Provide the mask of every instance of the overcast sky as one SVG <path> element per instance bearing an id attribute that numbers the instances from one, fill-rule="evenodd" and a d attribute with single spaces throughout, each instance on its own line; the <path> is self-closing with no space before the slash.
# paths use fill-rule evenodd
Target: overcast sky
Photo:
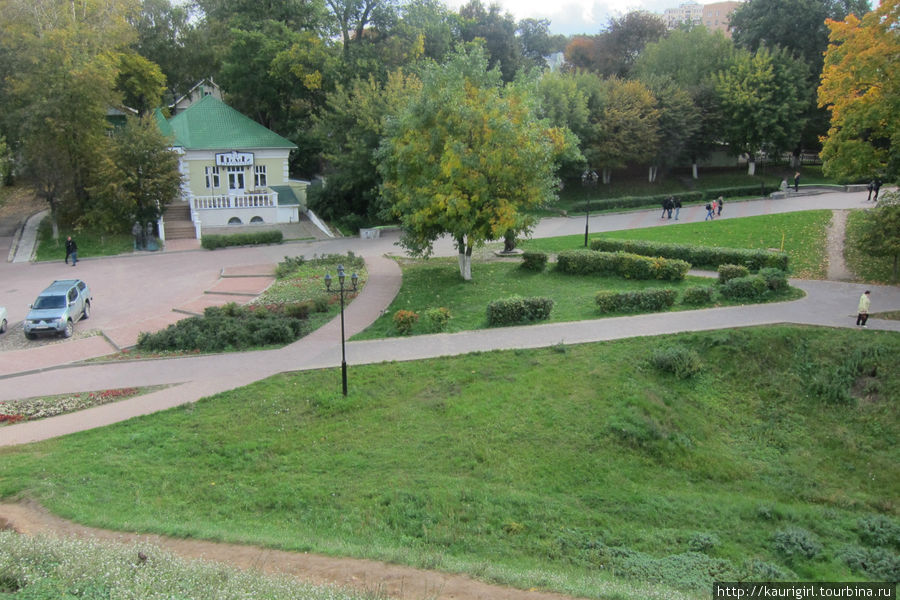
<path id="1" fill-rule="evenodd" d="M 518 21 L 525 18 L 550 19 L 552 33 L 568 35 L 582 33 L 593 34 L 598 32 L 607 22 L 610 16 L 619 17 L 632 10 L 642 10 L 662 14 L 666 8 L 676 7 L 685 0 L 481 0 L 485 7 L 495 2 L 512 14 Z M 454 10 L 465 4 L 467 0 L 445 0 L 446 4 Z M 708 4 L 715 0 L 697 0 L 701 4 Z"/>

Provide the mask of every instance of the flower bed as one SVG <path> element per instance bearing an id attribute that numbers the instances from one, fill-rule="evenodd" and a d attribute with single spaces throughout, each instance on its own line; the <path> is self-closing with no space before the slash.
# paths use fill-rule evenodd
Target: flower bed
<path id="1" fill-rule="evenodd" d="M 147 389 L 131 388 L 120 388 L 93 392 L 87 392 L 45 397 L 39 397 L 16 400 L 0 401 L 0 426 L 19 422 L 35 420 L 59 415 L 129 398 L 138 395 L 146 393 Z"/>

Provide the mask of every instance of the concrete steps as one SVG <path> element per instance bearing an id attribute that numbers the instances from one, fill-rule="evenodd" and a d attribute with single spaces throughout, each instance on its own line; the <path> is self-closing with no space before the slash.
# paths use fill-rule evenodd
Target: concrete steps
<path id="1" fill-rule="evenodd" d="M 193 224 L 191 220 L 190 207 L 187 202 L 177 202 L 168 205 L 164 213 L 165 232 L 167 240 L 183 239 L 196 239 L 196 232 Z"/>

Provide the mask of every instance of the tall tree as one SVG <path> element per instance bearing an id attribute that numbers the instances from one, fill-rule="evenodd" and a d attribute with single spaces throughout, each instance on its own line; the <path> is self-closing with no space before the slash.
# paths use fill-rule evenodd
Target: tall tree
<path id="1" fill-rule="evenodd" d="M 145 223 L 157 221 L 168 204 L 179 196 L 182 182 L 179 170 L 179 157 L 170 147 L 170 142 L 162 135 L 153 115 L 149 114 L 141 118 L 129 117 L 124 127 L 116 131 L 102 156 L 96 177 L 97 183 L 92 189 L 92 203 L 90 209 L 81 217 L 80 222 L 96 226 L 108 232 L 127 231 L 133 222 Z"/>
<path id="2" fill-rule="evenodd" d="M 517 25 L 511 14 L 501 12 L 501 7 L 497 4 L 492 4 L 486 9 L 480 0 L 471 0 L 459 10 L 459 21 L 460 37 L 463 42 L 471 42 L 479 39 L 483 40 L 487 52 L 490 68 L 499 68 L 505 82 L 513 81 L 516 74 L 524 65 L 521 46 L 516 36 Z"/>
<path id="3" fill-rule="evenodd" d="M 719 74 L 716 87 L 723 116 L 722 136 L 734 152 L 749 154 L 748 174 L 755 175 L 755 156 L 761 149 L 776 155 L 795 146 L 804 125 L 804 113 L 808 104 L 809 91 L 806 85 L 806 65 L 790 55 L 788 51 L 783 49 L 771 52 L 763 46 L 754 54 L 744 51 L 737 53 L 729 69 Z"/>
<path id="4" fill-rule="evenodd" d="M 663 20 L 658 16 L 642 11 L 632 11 L 620 18 L 611 18 L 605 29 L 595 36 L 581 36 L 572 41 L 566 49 L 566 58 L 574 67 L 585 69 L 604 76 L 625 78 L 629 77 L 636 60 L 647 44 L 658 41 L 665 36 L 667 29 Z"/>
<path id="5" fill-rule="evenodd" d="M 461 277 L 471 279 L 471 250 L 487 241 L 502 238 L 506 232 L 526 226 L 521 216 L 524 211 L 550 201 L 556 191 L 555 160 L 567 141 L 562 132 L 535 118 L 536 105 L 525 86 L 502 86 L 502 77 L 498 69 L 488 70 L 486 54 L 478 47 L 455 53 L 444 66 L 430 65 L 424 70 L 422 91 L 412 99 L 396 120 L 390 121 L 387 136 L 379 152 L 382 189 L 387 215 L 399 219 L 403 229 L 402 244 L 413 253 L 428 256 L 435 241 L 444 234 L 451 236 L 457 246 Z"/>
<path id="6" fill-rule="evenodd" d="M 660 169 L 664 171 L 673 165 L 690 157 L 691 143 L 702 124 L 700 108 L 688 92 L 670 79 L 662 77 L 651 77 L 641 80 L 652 92 L 656 100 L 656 107 L 658 111 L 658 140 L 653 151 L 649 156 L 649 181 L 654 183 L 657 179 Z"/>
<path id="7" fill-rule="evenodd" d="M 869 178 L 876 174 L 891 178 L 900 176 L 900 84 L 900 38 L 897 33 L 900 26 L 900 5 L 896 2 L 882 2 L 880 8 L 860 19 L 851 15 L 844 21 L 828 21 L 832 39 L 826 54 L 821 86 L 818 91 L 819 104 L 831 112 L 831 123 L 822 151 L 825 172 L 830 176 L 845 179 Z"/>
<path id="8" fill-rule="evenodd" d="M 900 193 L 895 191 L 885 193 L 874 210 L 865 211 L 859 239 L 857 245 L 858 251 L 865 255 L 892 259 L 892 281 L 896 283 L 900 274 Z"/>

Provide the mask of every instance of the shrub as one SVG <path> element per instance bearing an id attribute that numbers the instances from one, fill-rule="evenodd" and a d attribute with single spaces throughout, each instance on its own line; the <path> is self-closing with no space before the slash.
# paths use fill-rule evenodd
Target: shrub
<path id="1" fill-rule="evenodd" d="M 275 272 L 276 278 L 281 279 L 290 275 L 302 266 L 306 262 L 304 256 L 291 257 L 285 256 L 283 260 L 276 266 Z"/>
<path id="2" fill-rule="evenodd" d="M 777 292 L 787 289 L 788 285 L 788 280 L 785 272 L 776 268 L 767 267 L 767 268 L 760 269 L 759 274 L 764 279 L 769 290 Z"/>
<path id="3" fill-rule="evenodd" d="M 774 539 L 774 546 L 776 551 L 787 559 L 792 560 L 801 558 L 812 559 L 818 556 L 822 550 L 822 546 L 809 531 L 796 527 L 786 529 L 776 532 Z"/>
<path id="4" fill-rule="evenodd" d="M 690 537 L 688 541 L 688 546 L 691 551 L 696 552 L 701 552 L 705 553 L 720 545 L 720 541 L 717 535 L 713 533 L 699 532 L 695 532 Z"/>
<path id="5" fill-rule="evenodd" d="M 722 296 L 729 299 L 754 301 L 759 299 L 765 295 L 768 289 L 764 278 L 758 275 L 751 275 L 730 280 L 722 286 L 721 292 Z"/>
<path id="6" fill-rule="evenodd" d="M 724 284 L 733 279 L 743 277 L 747 277 L 749 274 L 749 270 L 745 265 L 726 264 L 718 266 L 718 280 L 720 284 Z"/>
<path id="7" fill-rule="evenodd" d="M 445 307 L 439 307 L 435 308 L 431 308 L 425 311 L 425 316 L 428 323 L 428 330 L 435 333 L 444 331 L 446 328 L 451 318 L 450 310 Z"/>
<path id="8" fill-rule="evenodd" d="M 323 313 L 328 311 L 329 306 L 331 301 L 329 295 L 320 295 L 312 300 L 313 304 L 313 308 L 315 312 Z"/>
<path id="9" fill-rule="evenodd" d="M 650 357 L 650 362 L 656 369 L 673 374 L 680 379 L 686 379 L 694 376 L 702 371 L 703 365 L 700 355 L 695 351 L 686 347 L 678 345 L 656 350 Z"/>
<path id="10" fill-rule="evenodd" d="M 516 296 L 506 299 L 489 302 L 487 309 L 487 322 L 489 326 L 507 325 L 548 319 L 553 308 L 553 300 L 545 297 L 530 297 L 526 298 Z"/>
<path id="11" fill-rule="evenodd" d="M 871 515 L 859 519 L 857 523 L 857 529 L 860 537 L 867 545 L 877 546 L 892 547 L 900 550 L 900 524 L 886 515 Z"/>
<path id="12" fill-rule="evenodd" d="M 285 305 L 284 310 L 285 314 L 290 317 L 300 319 L 307 319 L 310 313 L 313 308 L 313 304 L 310 302 L 303 302 L 299 303 L 294 303 Z"/>
<path id="13" fill-rule="evenodd" d="M 883 548 L 868 549 L 856 546 L 844 547 L 839 555 L 841 559 L 852 571 L 863 574 L 877 581 L 900 581 L 900 557 Z"/>
<path id="14" fill-rule="evenodd" d="M 405 310 L 398 310 L 393 317 L 393 323 L 398 332 L 404 335 L 411 333 L 413 327 L 420 317 L 417 312 Z"/>
<path id="15" fill-rule="evenodd" d="M 714 295 L 714 286 L 694 286 L 685 289 L 682 298 L 682 303 L 690 305 L 701 305 L 711 303 Z"/>
<path id="16" fill-rule="evenodd" d="M 593 238 L 590 245 L 592 250 L 611 252 L 623 251 L 646 256 L 657 256 L 672 259 L 680 259 L 686 261 L 695 267 L 716 268 L 722 264 L 733 264 L 744 265 L 753 272 L 766 267 L 772 267 L 787 271 L 788 267 L 788 255 L 783 252 L 776 252 L 760 249 L 749 249 L 714 247 L 635 240 L 624 240 L 608 238 Z"/>
<path id="17" fill-rule="evenodd" d="M 522 267 L 532 271 L 540 272 L 544 270 L 546 266 L 548 258 L 545 252 L 527 251 L 522 254 Z"/>
<path id="18" fill-rule="evenodd" d="M 679 281 L 683 280 L 690 266 L 687 262 L 680 260 L 671 260 L 657 257 L 653 258 L 625 252 L 600 252 L 588 250 L 570 250 L 558 254 L 557 267 L 563 273 L 582 275 L 613 275 L 638 280 L 658 279 L 663 280 Z"/>
<path id="19" fill-rule="evenodd" d="M 597 293 L 595 300 L 599 307 L 601 312 L 605 313 L 614 312 L 643 312 L 658 311 L 672 306 L 677 296 L 677 290 L 665 288 L 667 289 L 654 289 L 626 292 L 618 292 L 602 291 Z"/>
<path id="20" fill-rule="evenodd" d="M 211 250 L 218 248 L 231 246 L 254 245 L 281 243 L 283 239 L 283 233 L 279 230 L 272 230 L 270 231 L 264 231 L 223 235 L 206 235 L 202 237 L 201 246 L 206 249 Z"/>

